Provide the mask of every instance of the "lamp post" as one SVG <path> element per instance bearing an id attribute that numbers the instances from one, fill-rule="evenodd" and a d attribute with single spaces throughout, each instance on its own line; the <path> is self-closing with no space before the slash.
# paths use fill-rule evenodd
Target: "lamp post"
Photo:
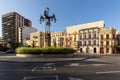
<path id="1" fill-rule="evenodd" d="M 45 38 L 44 47 L 49 46 L 51 46 L 51 40 L 50 29 L 51 23 L 52 21 L 56 22 L 56 19 L 55 14 L 51 15 L 49 15 L 49 8 L 45 8 L 47 9 L 45 10 L 43 15 L 40 16 L 40 24 L 45 21 L 45 26 L 46 24 L 45 29 Z"/>

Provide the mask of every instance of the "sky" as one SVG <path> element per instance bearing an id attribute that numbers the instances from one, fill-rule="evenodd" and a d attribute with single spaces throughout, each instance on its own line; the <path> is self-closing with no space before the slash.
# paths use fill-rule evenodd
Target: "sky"
<path id="1" fill-rule="evenodd" d="M 117 30 L 120 31 L 120 0 L 0 0 L 0 37 L 2 34 L 2 15 L 7 13 L 9 12 L 13 12 L 13 11 L 18 13 L 26 18 L 30 19 L 32 22 L 32 26 L 36 28 L 40 31 L 44 31 L 45 29 L 45 23 L 40 24 L 39 21 L 40 16 L 43 15 L 44 10 L 45 10 L 48 6 L 50 10 L 50 14 L 48 15 L 52 15 L 53 13 L 56 15 L 57 21 L 56 23 L 52 22 L 51 29 L 51 31 L 56 31 L 54 32 L 61 31 L 65 31 L 65 29 L 66 27 L 76 25 L 81 24 L 98 21 L 100 20 L 104 20 L 106 27 L 107 28 L 111 27 L 109 26 L 116 27 Z"/>

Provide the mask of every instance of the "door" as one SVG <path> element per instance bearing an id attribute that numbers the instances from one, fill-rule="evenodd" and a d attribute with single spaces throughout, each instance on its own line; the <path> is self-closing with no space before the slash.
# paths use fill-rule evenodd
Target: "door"
<path id="1" fill-rule="evenodd" d="M 96 53 L 96 48 L 94 48 L 94 53 Z"/>
<path id="2" fill-rule="evenodd" d="M 100 53 L 103 54 L 104 54 L 104 48 L 102 46 L 100 49 Z"/>

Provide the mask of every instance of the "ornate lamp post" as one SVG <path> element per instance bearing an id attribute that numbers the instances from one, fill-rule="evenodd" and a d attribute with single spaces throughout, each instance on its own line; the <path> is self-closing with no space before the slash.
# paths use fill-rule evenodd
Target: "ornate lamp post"
<path id="1" fill-rule="evenodd" d="M 49 8 L 45 8 L 47 9 L 45 10 L 43 15 L 40 16 L 40 24 L 45 21 L 46 25 L 45 23 L 46 27 L 45 25 L 45 42 L 44 47 L 47 46 L 51 46 L 51 38 L 50 31 L 51 21 L 57 22 L 56 21 L 56 19 L 55 14 L 51 15 L 49 15 Z"/>

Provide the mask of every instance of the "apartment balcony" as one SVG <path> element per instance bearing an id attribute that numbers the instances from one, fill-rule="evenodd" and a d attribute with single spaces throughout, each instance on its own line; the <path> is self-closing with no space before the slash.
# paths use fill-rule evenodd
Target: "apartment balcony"
<path id="1" fill-rule="evenodd" d="M 117 38 L 99 38 L 102 40 L 115 40 Z"/>
<path id="2" fill-rule="evenodd" d="M 106 47 L 115 47 L 115 45 L 101 45 L 99 46 Z"/>

